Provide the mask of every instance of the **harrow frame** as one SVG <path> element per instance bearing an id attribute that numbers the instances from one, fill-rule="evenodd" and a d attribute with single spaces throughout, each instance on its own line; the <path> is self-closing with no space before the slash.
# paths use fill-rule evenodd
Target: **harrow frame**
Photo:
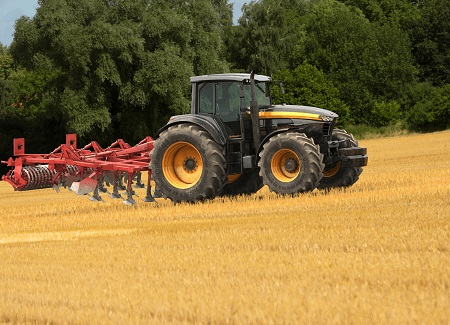
<path id="1" fill-rule="evenodd" d="M 67 188 L 79 195 L 89 195 L 92 201 L 103 201 L 99 192 L 108 193 L 111 198 L 122 198 L 118 190 L 125 190 L 126 196 L 122 203 L 129 204 L 135 204 L 133 187 L 144 188 L 145 186 L 141 181 L 141 173 L 146 171 L 148 175 L 146 196 L 143 200 L 147 202 L 155 202 L 151 192 L 151 171 L 149 167 L 150 158 L 149 154 L 153 147 L 154 140 L 148 136 L 134 146 L 131 146 L 122 139 L 117 140 L 104 150 L 97 142 L 93 141 L 81 149 L 77 148 L 77 134 L 66 134 L 66 143 L 61 145 L 48 154 L 25 154 L 25 138 L 16 138 L 13 142 L 13 153 L 14 157 L 2 162 L 11 168 L 6 175 L 2 176 L 3 180 L 11 184 L 16 191 L 22 191 L 53 187 L 57 191 L 62 187 Z M 106 190 L 105 185 L 114 187 L 111 193 Z M 122 182 L 127 181 L 125 186 Z"/>

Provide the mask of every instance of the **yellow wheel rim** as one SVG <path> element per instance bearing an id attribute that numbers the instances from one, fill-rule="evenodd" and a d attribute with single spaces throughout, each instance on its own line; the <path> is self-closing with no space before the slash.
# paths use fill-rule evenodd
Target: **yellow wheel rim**
<path id="1" fill-rule="evenodd" d="M 329 168 L 325 168 L 323 171 L 324 178 L 325 177 L 331 177 L 335 175 L 339 170 L 341 166 L 341 161 L 338 161 L 335 165 Z"/>
<path id="2" fill-rule="evenodd" d="M 241 176 L 241 174 L 229 174 L 227 177 L 227 184 L 236 182 Z"/>
<path id="3" fill-rule="evenodd" d="M 292 181 L 299 175 L 300 171 L 301 163 L 298 157 L 292 150 L 286 149 L 281 149 L 274 154 L 271 161 L 271 169 L 273 174 L 279 181 L 287 183 Z"/>
<path id="4" fill-rule="evenodd" d="M 173 186 L 180 189 L 187 189 L 195 185 L 200 180 L 203 169 L 203 163 L 202 158 L 199 152 L 192 144 L 185 142 L 178 142 L 169 146 L 169 147 L 165 152 L 162 159 L 163 174 L 169 183 Z"/>

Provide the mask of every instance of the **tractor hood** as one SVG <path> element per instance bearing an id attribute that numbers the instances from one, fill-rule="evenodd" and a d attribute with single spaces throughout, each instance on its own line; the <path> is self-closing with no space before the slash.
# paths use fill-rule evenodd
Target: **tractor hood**
<path id="1" fill-rule="evenodd" d="M 284 105 L 275 105 L 267 107 L 261 108 L 259 114 L 260 119 L 299 119 L 320 121 L 327 122 L 332 122 L 339 118 L 337 114 L 331 111 L 315 107 L 307 106 L 288 105 L 282 104 Z"/>

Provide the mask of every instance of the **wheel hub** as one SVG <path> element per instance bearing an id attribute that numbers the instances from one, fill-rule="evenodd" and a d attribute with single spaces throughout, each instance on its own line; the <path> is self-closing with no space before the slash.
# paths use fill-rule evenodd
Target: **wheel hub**
<path id="1" fill-rule="evenodd" d="M 298 167 L 298 163 L 295 159 L 291 158 L 289 158 L 285 161 L 284 168 L 286 171 L 291 173 L 295 171 Z"/>
<path id="2" fill-rule="evenodd" d="M 195 171 L 197 167 L 197 163 L 195 159 L 192 157 L 188 157 L 185 161 L 183 165 L 186 172 L 191 173 Z"/>

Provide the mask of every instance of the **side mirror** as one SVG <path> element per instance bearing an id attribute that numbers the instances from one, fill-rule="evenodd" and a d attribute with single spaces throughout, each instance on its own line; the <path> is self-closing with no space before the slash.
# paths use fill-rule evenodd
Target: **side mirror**
<path id="1" fill-rule="evenodd" d="M 274 84 L 275 84 L 279 86 L 281 94 L 284 95 L 285 93 L 283 82 L 280 80 L 275 80 L 271 83 Z"/>

